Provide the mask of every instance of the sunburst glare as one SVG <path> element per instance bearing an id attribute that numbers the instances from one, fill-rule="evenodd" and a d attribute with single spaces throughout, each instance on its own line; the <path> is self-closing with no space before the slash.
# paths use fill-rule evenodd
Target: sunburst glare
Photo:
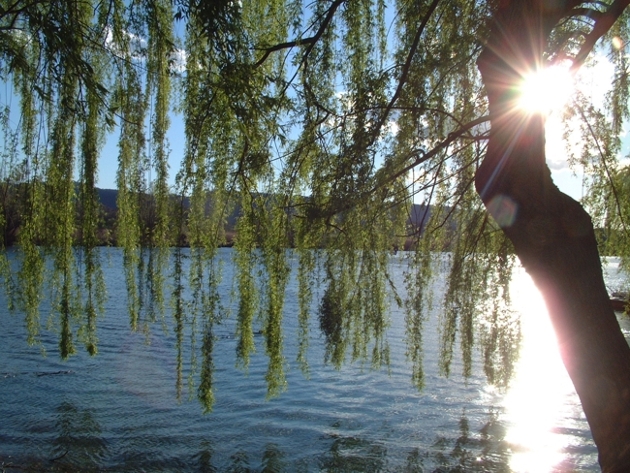
<path id="1" fill-rule="evenodd" d="M 518 107 L 529 113 L 537 113 L 548 114 L 563 108 L 573 93 L 575 88 L 574 79 L 570 71 L 570 62 L 566 63 L 563 62 L 549 67 L 543 68 L 524 76 L 519 92 Z"/>
<path id="2" fill-rule="evenodd" d="M 561 418 L 567 418 L 567 410 L 576 409 L 574 388 L 561 361 L 556 338 L 542 297 L 528 275 L 523 270 L 515 279 L 513 302 L 522 313 L 523 343 L 515 377 L 504 399 L 505 412 L 509 426 L 506 439 L 510 444 L 513 451 L 510 462 L 511 469 L 516 473 L 534 472 L 543 473 L 551 471 L 565 459 L 566 437 L 555 430 Z"/>

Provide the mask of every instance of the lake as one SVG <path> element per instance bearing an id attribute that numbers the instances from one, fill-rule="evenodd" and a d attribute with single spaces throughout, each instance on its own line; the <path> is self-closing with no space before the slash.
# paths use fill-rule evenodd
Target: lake
<path id="1" fill-rule="evenodd" d="M 56 333 L 43 332 L 43 345 L 48 354 L 44 358 L 39 347 L 27 346 L 23 317 L 18 313 L 8 313 L 2 293 L 0 356 L 0 471 L 225 472 L 562 472 L 599 471 L 596 450 L 578 400 L 559 358 L 543 304 L 528 278 L 519 270 L 514 279 L 514 303 L 524 313 L 522 354 L 511 387 L 504 393 L 488 385 L 478 361 L 470 378 L 464 380 L 458 360 L 449 379 L 438 376 L 437 314 L 426 323 L 425 352 L 426 388 L 419 393 L 410 383 L 411 366 L 405 361 L 404 312 L 392 304 L 389 337 L 391 349 L 391 370 L 374 371 L 360 364 L 346 365 L 339 371 L 323 363 L 324 339 L 314 327 L 309 348 L 310 379 L 305 379 L 294 359 L 297 353 L 297 286 L 288 285 L 284 324 L 288 388 L 280 397 L 266 401 L 264 376 L 267 365 L 261 338 L 247 374 L 234 367 L 236 342 L 233 336 L 233 317 L 218 328 L 215 349 L 215 404 L 213 412 L 204 416 L 197 400 L 176 400 L 174 335 L 157 323 L 151 330 L 149 346 L 143 333 L 130 333 L 120 249 L 106 248 L 102 250 L 108 294 L 104 316 L 98 321 L 99 353 L 95 358 L 82 351 L 64 363 L 58 358 Z M 231 249 L 222 249 L 219 256 L 226 261 L 220 292 L 228 305 L 234 286 L 231 276 Z M 405 264 L 401 257 L 391 257 L 395 275 L 400 278 Z M 617 284 L 616 260 L 608 261 L 611 284 Z M 630 334 L 630 324 L 626 318 L 620 320 L 626 334 Z M 321 297 L 324 288 L 314 291 Z"/>

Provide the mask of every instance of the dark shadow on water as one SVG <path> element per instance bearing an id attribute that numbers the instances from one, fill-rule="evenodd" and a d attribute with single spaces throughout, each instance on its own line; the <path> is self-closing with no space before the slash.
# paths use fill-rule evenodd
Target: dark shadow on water
<path id="1" fill-rule="evenodd" d="M 51 462 L 62 471 L 67 468 L 69 472 L 78 467 L 84 471 L 97 471 L 102 460 L 107 450 L 106 442 L 101 438 L 101 428 L 89 409 L 80 409 L 69 402 L 64 402 L 56 408 L 56 426 L 57 436 L 53 442 L 53 446 L 51 454 Z"/>
<path id="2" fill-rule="evenodd" d="M 249 473 L 255 471 L 250 468 L 249 459 L 247 453 L 243 451 L 238 451 L 230 457 L 230 463 L 228 467 L 221 470 L 227 473 Z"/>
<path id="3" fill-rule="evenodd" d="M 54 427 L 55 437 L 49 446 L 46 458 L 3 458 L 0 452 L 0 471 L 12 472 L 154 472 L 175 471 L 209 473 L 219 472 L 236 473 L 328 472 L 333 473 L 374 472 L 431 473 L 510 473 L 510 445 L 505 439 L 507 433 L 505 425 L 499 421 L 497 415 L 490 415 L 482 426 L 474 426 L 464 410 L 459 421 L 459 430 L 450 436 L 436 436 L 432 442 L 423 443 L 420 439 L 415 446 L 407 440 L 406 447 L 367 437 L 360 434 L 337 433 L 326 435 L 318 441 L 319 449 L 309 447 L 307 452 L 297 452 L 272 442 L 262 445 L 262 452 L 257 452 L 235 445 L 230 451 L 230 446 L 225 444 L 220 434 L 202 439 L 187 451 L 198 451 L 190 456 L 170 452 L 166 444 L 160 457 L 150 457 L 145 453 L 128 451 L 122 455 L 109 451 L 107 443 L 101 436 L 101 429 L 90 409 L 80 409 L 71 403 L 63 402 L 56 410 Z M 583 452 L 579 449 L 574 453 L 578 455 Z"/>
<path id="4" fill-rule="evenodd" d="M 100 466 L 107 452 L 107 443 L 102 437 L 101 428 L 90 409 L 80 409 L 70 402 L 64 401 L 55 409 L 54 420 L 53 439 L 43 451 L 48 451 L 44 458 L 36 458 L 33 454 L 4 458 L 0 455 L 0 471 L 5 472 L 91 472 L 102 471 Z"/>
<path id="5" fill-rule="evenodd" d="M 387 449 L 377 443 L 356 437 L 338 437 L 333 442 L 330 448 L 330 453 L 320 460 L 320 468 L 324 471 L 345 473 L 348 472 L 365 472 L 369 471 L 374 472 L 383 471 L 386 465 L 387 455 Z"/>
<path id="6" fill-rule="evenodd" d="M 294 471 L 294 467 L 286 462 L 284 452 L 275 444 L 271 443 L 267 445 L 262 455 L 261 468 L 257 469 L 250 466 L 250 462 L 248 454 L 241 450 L 238 451 L 231 456 L 228 462 L 220 467 L 213 464 L 213 459 L 214 451 L 210 443 L 204 440 L 204 449 L 194 456 L 195 464 L 191 471 L 196 471 L 200 473 L 231 472 L 229 473 L 249 473 L 253 472 L 270 473 L 280 473 L 290 471 Z"/>
<path id="7" fill-rule="evenodd" d="M 195 463 L 195 467 L 193 471 L 200 473 L 215 473 L 219 471 L 216 467 L 212 465 L 212 459 L 214 452 L 211 445 L 202 445 L 202 450 L 194 456 Z M 206 444 L 205 440 L 202 444 Z"/>
<path id="8" fill-rule="evenodd" d="M 455 473 L 478 472 L 509 473 L 510 449 L 509 444 L 504 440 L 506 433 L 505 427 L 497 420 L 496 416 L 491 416 L 490 420 L 481 428 L 478 434 L 472 434 L 470 430 L 469 421 L 464 412 L 459 422 L 460 436 L 453 442 L 440 437 L 433 446 L 435 451 L 431 454 L 433 464 L 437 464 L 437 468 L 433 469 L 433 473 Z"/>
<path id="9" fill-rule="evenodd" d="M 469 420 L 464 412 L 459 422 L 459 435 L 456 439 L 438 436 L 430 447 L 418 447 L 409 449 L 403 464 L 400 464 L 400 458 L 392 458 L 386 447 L 377 442 L 350 436 L 334 438 L 329 453 L 319 462 L 319 471 L 346 473 L 355 472 L 388 472 L 393 471 L 407 473 L 465 473 L 469 472 L 488 473 L 509 473 L 510 450 L 509 445 L 504 439 L 506 433 L 505 428 L 493 414 L 478 432 L 471 432 Z"/>
<path id="10" fill-rule="evenodd" d="M 288 466 L 285 462 L 284 459 L 285 456 L 278 446 L 274 444 L 268 444 L 263 455 L 262 464 L 262 473 L 280 473 L 286 471 Z"/>

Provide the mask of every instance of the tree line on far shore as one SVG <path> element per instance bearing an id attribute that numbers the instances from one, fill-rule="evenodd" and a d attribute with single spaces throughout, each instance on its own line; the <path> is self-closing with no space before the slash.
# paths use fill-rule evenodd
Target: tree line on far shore
<path id="1" fill-rule="evenodd" d="M 29 204 L 29 189 L 28 185 L 3 182 L 0 186 L 0 201 L 2 205 L 0 211 L 1 243 L 4 248 L 14 246 L 18 241 L 18 237 L 23 221 L 22 214 Z M 97 236 L 99 246 L 117 246 L 118 193 L 116 189 L 95 188 L 100 206 Z M 413 238 L 422 232 L 432 214 L 432 207 L 424 204 L 412 204 L 408 212 L 407 234 L 401 236 L 400 240 L 392 243 L 392 248 L 396 250 L 409 250 L 413 245 Z M 139 224 L 143 229 L 142 234 L 149 235 L 156 222 L 155 202 L 151 193 L 139 193 L 137 197 L 141 203 L 140 208 L 144 210 L 139 216 Z M 242 212 L 239 204 L 235 203 L 231 208 L 226 211 L 225 224 L 225 236 L 223 246 L 232 247 L 236 236 L 237 219 Z M 173 221 L 178 222 L 180 214 L 185 217 L 190 204 L 188 197 L 171 195 L 172 213 L 174 217 Z M 174 246 L 188 247 L 189 243 L 185 233 L 172 241 Z M 82 240 L 80 225 L 76 232 L 77 245 Z M 77 200 L 77 222 L 80 222 L 81 212 L 81 206 Z M 454 222 L 448 221 L 451 231 L 455 231 Z M 207 205 L 212 205 L 210 196 Z"/>

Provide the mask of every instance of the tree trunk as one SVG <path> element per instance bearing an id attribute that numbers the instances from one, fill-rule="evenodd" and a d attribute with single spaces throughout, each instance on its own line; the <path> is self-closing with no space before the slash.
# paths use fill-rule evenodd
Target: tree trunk
<path id="1" fill-rule="evenodd" d="M 579 203 L 559 191 L 553 183 L 545 159 L 544 119 L 539 115 L 528 115 L 514 106 L 514 90 L 525 71 L 532 70 L 542 61 L 542 55 L 550 30 L 572 7 L 571 2 L 546 2 L 542 0 L 501 0 L 487 43 L 477 62 L 487 92 L 491 117 L 491 130 L 487 153 L 476 175 L 476 188 L 489 211 L 503 227 L 523 265 L 543 295 L 559 342 L 562 359 L 577 391 L 599 452 L 599 462 L 603 472 L 630 472 L 630 350 L 611 307 L 604 281 L 591 218 Z M 562 8 L 553 9 L 549 4 L 562 4 Z"/>

